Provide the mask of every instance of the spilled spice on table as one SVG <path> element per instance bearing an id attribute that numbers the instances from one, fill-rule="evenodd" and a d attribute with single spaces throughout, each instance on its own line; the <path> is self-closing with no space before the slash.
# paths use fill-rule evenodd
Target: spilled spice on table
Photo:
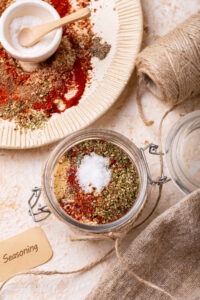
<path id="1" fill-rule="evenodd" d="M 124 216 L 133 206 L 138 196 L 139 188 L 139 179 L 137 169 L 127 154 L 120 148 L 112 143 L 101 140 L 89 140 L 80 143 L 68 150 L 57 166 L 54 176 L 54 193 L 62 209 L 71 217 L 80 222 L 91 224 L 106 224 L 117 220 Z M 99 182 L 98 181 L 100 176 L 96 176 L 94 168 L 90 172 L 86 165 L 86 172 L 85 176 L 91 176 L 91 181 L 88 187 L 83 187 L 80 179 L 79 172 L 84 160 L 90 161 L 94 156 L 99 157 L 99 160 L 97 159 L 96 167 L 99 168 L 99 165 L 102 159 L 108 159 L 108 169 L 111 175 L 109 183 L 100 191 L 94 185 L 98 186 Z"/>
<path id="2" fill-rule="evenodd" d="M 36 70 L 30 73 L 23 70 L 19 62 L 6 53 L 6 52 L 0 44 L 0 117 L 5 120 L 13 121 L 20 127 L 35 130 L 43 127 L 45 123 L 54 114 L 63 112 L 70 107 L 78 105 L 84 93 L 87 84 L 90 82 L 93 68 L 92 63 L 92 57 L 97 56 L 92 49 L 96 38 L 92 30 L 90 19 L 86 19 L 78 22 L 74 24 L 70 24 L 64 27 L 63 38 L 60 46 L 55 54 L 45 62 L 40 64 Z M 69 0 L 48 0 L 47 2 L 54 6 L 62 17 L 74 10 Z M 9 0 L 3 0 L 0 4 L 0 15 L 12 1 Z M 79 5 L 88 5 L 91 1 L 86 1 L 76 0 Z M 110 49 L 108 49 L 107 55 Z"/>

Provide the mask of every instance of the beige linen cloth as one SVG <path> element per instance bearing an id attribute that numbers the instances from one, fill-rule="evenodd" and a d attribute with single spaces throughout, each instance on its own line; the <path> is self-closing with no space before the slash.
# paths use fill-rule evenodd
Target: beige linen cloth
<path id="1" fill-rule="evenodd" d="M 155 284 L 163 289 L 179 300 L 200 300 L 200 190 L 197 191 L 189 195 L 176 205 L 172 207 L 152 222 L 130 245 L 123 255 L 123 259 L 127 262 L 129 268 L 142 278 Z M 130 300 L 162 300 L 169 299 L 169 297 L 156 290 L 142 284 L 128 274 L 120 265 L 120 263 L 116 263 L 115 267 L 104 274 L 98 285 L 87 298 L 87 300 Z"/>

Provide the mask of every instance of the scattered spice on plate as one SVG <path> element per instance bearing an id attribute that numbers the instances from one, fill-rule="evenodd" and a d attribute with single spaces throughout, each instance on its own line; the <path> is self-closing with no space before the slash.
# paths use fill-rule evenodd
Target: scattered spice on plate
<path id="1" fill-rule="evenodd" d="M 71 217 L 80 222 L 88 224 L 106 224 L 117 220 L 124 216 L 133 206 L 138 196 L 139 188 L 139 179 L 137 170 L 134 164 L 126 153 L 118 146 L 104 140 L 87 140 L 76 145 L 66 152 L 57 165 L 54 176 L 54 193 L 62 209 Z"/>
<path id="2" fill-rule="evenodd" d="M 0 118 L 5 120 L 14 121 L 18 128 L 19 127 L 33 130 L 43 128 L 44 124 L 55 114 L 61 113 L 70 107 L 78 105 L 84 93 L 87 84 L 90 83 L 93 68 L 92 61 L 92 57 L 96 56 L 102 59 L 108 54 L 108 47 L 104 45 L 103 50 L 98 49 L 98 45 L 95 46 L 96 37 L 92 30 L 92 25 L 89 18 L 64 27 L 62 42 L 56 53 L 44 63 L 39 64 L 37 69 L 31 72 L 23 71 L 22 64 L 13 58 L 0 46 Z M 45 0 L 55 7 L 61 17 L 73 12 L 73 8 L 70 0 Z M 0 3 L 0 15 L 12 1 L 10 0 L 2 0 Z M 90 1 L 76 0 L 78 6 L 89 5 Z M 103 44 L 99 46 L 101 49 Z M 98 52 L 102 52 L 101 56 Z"/>
<path id="3" fill-rule="evenodd" d="M 111 45 L 110 45 L 106 42 L 103 43 L 102 40 L 102 38 L 98 37 L 94 37 L 92 40 L 92 44 L 89 50 L 92 55 L 100 59 L 101 60 L 105 59 L 110 51 L 111 47 Z"/>

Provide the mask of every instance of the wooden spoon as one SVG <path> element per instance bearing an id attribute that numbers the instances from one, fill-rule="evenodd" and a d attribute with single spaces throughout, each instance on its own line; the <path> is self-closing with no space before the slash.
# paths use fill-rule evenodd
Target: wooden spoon
<path id="1" fill-rule="evenodd" d="M 38 42 L 39 42 L 41 38 L 52 31 L 61 27 L 67 24 L 81 20 L 87 18 L 91 16 L 91 12 L 89 8 L 83 8 L 74 13 L 67 16 L 58 20 L 54 21 L 44 24 L 31 27 L 25 28 L 20 31 L 18 36 L 18 40 L 21 45 L 25 47 L 30 47 L 34 45 Z"/>

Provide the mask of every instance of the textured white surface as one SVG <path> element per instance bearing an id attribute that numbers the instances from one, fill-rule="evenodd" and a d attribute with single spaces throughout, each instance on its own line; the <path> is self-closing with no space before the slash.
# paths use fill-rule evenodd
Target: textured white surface
<path id="1" fill-rule="evenodd" d="M 0 185 L 1 189 L 0 194 L 0 240 L 5 239 L 30 227 L 35 226 L 27 213 L 27 200 L 30 195 L 31 188 L 41 183 L 41 177 L 43 166 L 51 150 L 56 145 L 53 145 L 36 150 L 22 151 L 8 151 L 0 150 Z M 45 277 L 43 276 L 36 278 L 32 276 L 18 278 L 9 283 L 1 295 L 0 299 L 13 300 L 39 300 L 48 299 L 52 300 L 56 299 L 63 300 L 83 300 L 97 282 L 99 278 L 112 260 L 109 260 L 87 273 L 74 276 L 61 276 Z M 121 97 L 108 113 L 95 123 L 92 127 L 109 128 L 117 131 L 123 134 L 132 140 L 137 146 L 142 146 L 147 142 L 157 142 L 157 127 L 160 119 L 166 109 L 165 105 L 157 100 L 147 92 L 144 96 L 143 100 L 145 107 L 145 112 L 150 118 L 155 120 L 155 124 L 151 127 L 145 128 L 138 116 L 135 97 L 136 84 L 134 74 Z M 52 246 L 54 253 L 53 259 L 45 265 L 38 268 L 44 270 L 73 270 L 85 265 L 103 254 L 112 244 L 108 242 L 96 242 L 72 243 L 68 241 L 68 236 L 71 230 L 53 216 L 52 216 L 40 225 L 44 230 Z M 165 33 L 191 14 L 200 10 L 200 0 L 187 1 L 183 0 L 142 0 L 144 10 L 145 22 L 145 44 L 154 42 L 157 37 Z M 168 183 L 164 188 L 162 200 L 156 212 L 153 217 L 155 217 L 182 198 L 183 196 L 172 183 Z M 191 102 L 187 102 L 170 114 L 164 124 L 164 137 L 170 129 L 170 128 L 176 120 L 185 114 L 200 107 L 200 97 Z M 153 176 L 157 176 L 159 171 L 158 158 L 154 157 L 149 157 L 149 161 L 152 171 Z M 146 210 L 152 207 L 155 197 L 155 191 L 151 197 L 147 206 Z M 137 231 L 131 233 L 127 239 L 126 244 L 137 235 L 142 228 Z"/>

